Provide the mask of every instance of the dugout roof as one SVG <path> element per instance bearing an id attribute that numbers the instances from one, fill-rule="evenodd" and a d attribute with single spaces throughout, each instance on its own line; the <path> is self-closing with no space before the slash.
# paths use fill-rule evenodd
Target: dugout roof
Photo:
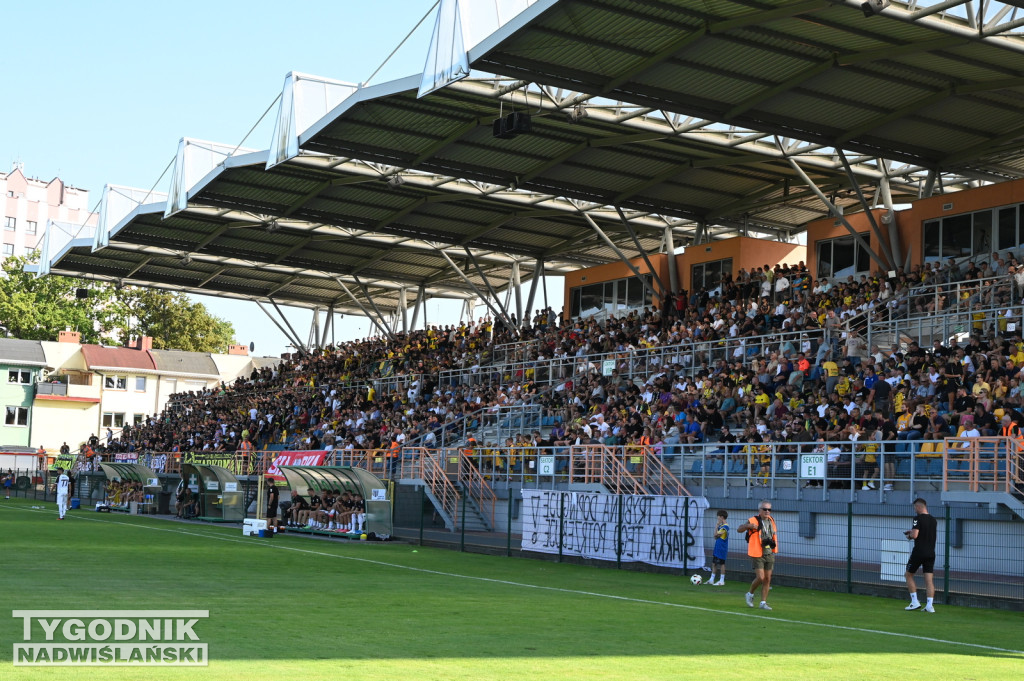
<path id="1" fill-rule="evenodd" d="M 121 463 L 114 463 L 102 462 L 100 465 L 103 472 L 109 480 L 119 480 L 133 482 L 141 482 L 144 486 L 148 486 L 149 481 L 158 478 L 157 473 L 151 469 L 141 464 Z"/>
<path id="2" fill-rule="evenodd" d="M 974 3 L 926 1 L 894 2 L 876 15 L 865 17 L 862 0 L 660 0 L 638 3 L 627 0 L 539 0 L 469 52 L 474 68 L 685 114 L 747 129 L 946 170 L 961 169 L 1003 177 L 1024 176 L 1024 161 L 1018 152 L 1024 131 L 1019 112 L 1024 101 L 1024 39 L 1019 31 L 1023 21 L 1011 2 Z"/>

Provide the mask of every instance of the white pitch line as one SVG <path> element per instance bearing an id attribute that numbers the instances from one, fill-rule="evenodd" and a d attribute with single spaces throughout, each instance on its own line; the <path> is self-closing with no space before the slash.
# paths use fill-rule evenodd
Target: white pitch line
<path id="1" fill-rule="evenodd" d="M 113 520 L 75 515 L 75 519 L 128 526 L 134 528 L 186 535 L 245 545 L 251 547 L 259 546 L 331 558 L 358 562 L 434 575 L 533 589 L 580 595 L 628 602 L 692 610 L 714 614 L 738 617 L 760 619 L 790 624 L 896 637 L 943 644 L 975 648 L 1024 656 L 1024 650 L 1016 650 L 987 645 L 924 636 L 912 634 L 826 623 L 806 621 L 691 605 L 622 596 L 618 595 L 563 588 L 447 572 L 368 559 L 269 543 L 257 543 L 250 540 L 232 538 L 220 535 L 157 527 Z M 19 510 L 32 513 L 40 513 L 44 511 L 4 506 L 0 507 L 6 510 Z"/>

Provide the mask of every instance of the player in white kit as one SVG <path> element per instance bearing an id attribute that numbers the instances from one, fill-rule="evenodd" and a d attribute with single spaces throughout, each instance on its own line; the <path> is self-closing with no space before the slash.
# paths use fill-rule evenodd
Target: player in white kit
<path id="1" fill-rule="evenodd" d="M 58 468 L 58 477 L 56 485 L 57 502 L 59 519 L 63 520 L 68 507 L 70 487 L 70 479 L 63 468 Z"/>

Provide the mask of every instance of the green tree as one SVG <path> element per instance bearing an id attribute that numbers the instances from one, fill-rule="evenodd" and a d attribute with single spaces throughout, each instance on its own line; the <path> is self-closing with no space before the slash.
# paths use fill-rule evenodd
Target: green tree
<path id="1" fill-rule="evenodd" d="M 122 342 L 126 342 L 128 336 L 152 336 L 155 349 L 175 349 L 204 352 L 227 352 L 228 345 L 234 343 L 235 332 L 230 322 L 211 315 L 202 304 L 191 300 L 184 294 L 143 288 L 127 287 L 115 292 L 115 308 L 120 316 L 118 321 Z"/>
<path id="2" fill-rule="evenodd" d="M 117 287 L 111 284 L 78 278 L 50 275 L 38 278 L 23 271 L 24 265 L 34 261 L 30 257 L 9 257 L 4 261 L 0 275 L 0 324 L 11 337 L 32 340 L 55 340 L 59 331 L 69 328 L 80 332 L 84 343 L 115 342 L 126 344 L 130 336 L 152 336 L 154 348 L 207 352 L 225 352 L 234 339 L 235 332 L 230 322 L 211 315 L 202 304 L 191 300 L 184 294 L 134 287 Z M 76 299 L 76 291 L 81 288 L 89 290 L 88 299 Z"/>
<path id="3" fill-rule="evenodd" d="M 58 332 L 69 328 L 82 334 L 82 342 L 95 343 L 100 341 L 103 328 L 97 328 L 95 310 L 97 304 L 105 306 L 109 298 L 108 287 L 82 279 L 57 276 L 38 277 L 23 271 L 24 266 L 32 261 L 27 257 L 9 257 L 4 260 L 0 277 L 0 323 L 12 337 L 29 340 L 55 340 Z M 90 289 L 90 298 L 82 300 L 76 299 L 76 290 L 80 288 Z"/>

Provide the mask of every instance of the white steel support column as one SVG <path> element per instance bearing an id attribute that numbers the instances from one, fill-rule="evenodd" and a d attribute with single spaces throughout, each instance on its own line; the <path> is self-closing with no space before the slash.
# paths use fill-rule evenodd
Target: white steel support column
<path id="1" fill-rule="evenodd" d="M 537 258 L 534 270 L 530 285 L 525 313 L 528 318 L 532 316 L 537 288 L 539 281 L 544 275 L 544 262 L 542 258 Z"/>
<path id="2" fill-rule="evenodd" d="M 510 278 L 510 285 L 514 287 L 517 320 L 519 325 L 522 326 L 524 322 L 523 313 L 520 266 L 519 260 L 512 262 L 512 270 Z"/>
<path id="3" fill-rule="evenodd" d="M 301 351 L 303 348 L 301 341 L 280 323 L 274 317 L 263 305 L 259 300 L 254 301 L 264 313 L 297 349 Z"/>
<path id="4" fill-rule="evenodd" d="M 425 286 L 424 284 L 420 284 L 418 289 L 416 301 L 413 310 L 413 314 L 411 327 L 414 331 L 417 326 L 421 305 L 423 307 L 424 313 L 424 328 L 426 328 L 426 311 Z"/>
<path id="5" fill-rule="evenodd" d="M 401 317 L 403 333 L 408 334 L 409 332 L 407 309 L 408 304 L 407 299 L 407 288 L 403 286 L 399 290 L 398 298 L 399 304 L 399 308 L 401 312 Z"/>
<path id="6" fill-rule="evenodd" d="M 669 286 L 675 295 L 680 289 L 680 285 L 678 276 L 674 242 L 674 235 L 672 225 L 667 225 L 664 230 L 664 238 L 668 262 Z"/>
<path id="7" fill-rule="evenodd" d="M 378 317 L 384 327 L 387 328 L 388 324 L 385 317 L 381 312 L 370 294 L 368 286 L 361 281 L 357 276 L 354 276 L 355 281 L 360 287 L 371 307 Z M 389 330 L 387 335 L 394 340 L 394 333 Z"/>
<path id="8" fill-rule="evenodd" d="M 488 303 L 487 298 L 457 267 L 455 268 L 468 284 L 470 284 L 478 294 L 495 314 L 496 318 L 501 320 L 504 324 L 510 328 L 515 328 L 507 314 L 507 307 L 502 307 L 497 293 L 490 283 L 488 278 L 480 266 L 477 260 L 468 247 L 464 247 L 464 250 L 484 284 L 488 293 L 494 298 L 494 304 L 493 306 Z M 454 267 L 454 264 L 449 257 L 449 261 Z M 447 259 L 448 255 L 441 251 Z"/>

